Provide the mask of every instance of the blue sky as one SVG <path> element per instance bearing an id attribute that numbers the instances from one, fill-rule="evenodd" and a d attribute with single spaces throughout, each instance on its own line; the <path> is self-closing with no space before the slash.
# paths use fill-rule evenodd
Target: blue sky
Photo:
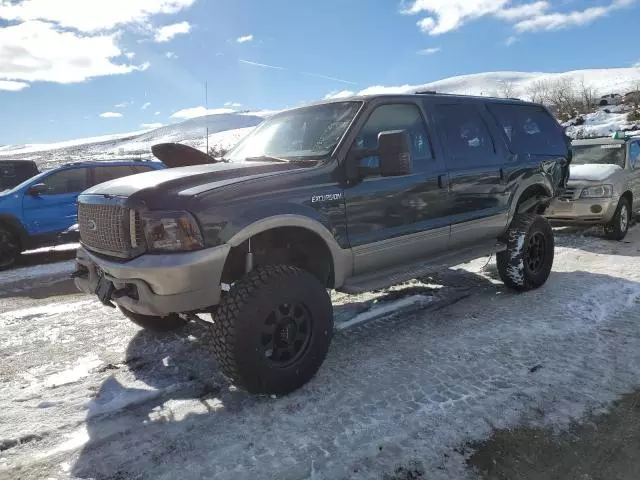
<path id="1" fill-rule="evenodd" d="M 321 98 L 333 91 L 358 91 L 373 85 L 421 84 L 455 75 L 498 70 L 555 72 L 586 68 L 628 67 L 640 61 L 637 38 L 640 1 L 630 0 L 326 0 L 320 2 L 275 0 L 0 0 L 0 144 L 44 142 L 138 130 L 144 125 L 174 123 L 205 110 L 204 81 L 208 81 L 209 109 L 275 109 Z"/>

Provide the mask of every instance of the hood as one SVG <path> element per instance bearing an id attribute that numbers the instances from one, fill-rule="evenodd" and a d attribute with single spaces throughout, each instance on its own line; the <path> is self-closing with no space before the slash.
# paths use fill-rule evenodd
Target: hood
<path id="1" fill-rule="evenodd" d="M 210 190 L 252 178 L 308 167 L 299 163 L 253 162 L 240 162 L 236 163 L 220 163 L 165 169 L 124 177 L 97 185 L 83 192 L 83 195 L 102 195 L 116 197 L 126 197 L 136 200 L 148 201 L 152 199 L 166 202 L 170 197 L 187 196 L 193 195 L 196 191 L 200 192 Z"/>
<path id="2" fill-rule="evenodd" d="M 570 167 L 570 180 L 601 181 L 605 180 L 618 171 L 623 170 L 620 166 L 612 164 L 594 164 L 576 165 L 572 164 Z"/>

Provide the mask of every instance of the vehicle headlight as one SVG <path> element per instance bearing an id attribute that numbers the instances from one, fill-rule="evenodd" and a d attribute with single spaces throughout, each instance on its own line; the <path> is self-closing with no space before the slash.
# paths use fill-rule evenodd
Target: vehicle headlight
<path id="1" fill-rule="evenodd" d="M 612 197 L 613 191 L 613 185 L 598 185 L 600 186 L 587 187 L 583 189 L 581 193 L 580 198 L 608 198 Z"/>
<path id="2" fill-rule="evenodd" d="M 195 219 L 190 213 L 182 211 L 152 211 L 141 213 L 142 217 L 144 232 L 149 250 L 157 252 L 169 252 L 198 250 L 204 247 L 204 243 L 201 231 Z"/>

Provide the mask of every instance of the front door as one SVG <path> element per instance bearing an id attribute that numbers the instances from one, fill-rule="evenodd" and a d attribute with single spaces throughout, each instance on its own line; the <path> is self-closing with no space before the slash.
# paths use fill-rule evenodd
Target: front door
<path id="1" fill-rule="evenodd" d="M 501 146 L 496 144 L 481 110 L 484 106 L 472 102 L 451 104 L 445 99 L 433 99 L 425 100 L 428 110 L 433 112 L 438 136 L 443 149 L 450 178 L 450 188 L 451 200 L 447 214 L 451 217 L 451 245 L 473 244 L 479 241 L 497 238 L 504 229 L 507 221 L 507 208 L 506 185 L 503 180 L 506 155 Z"/>
<path id="2" fill-rule="evenodd" d="M 394 177 L 382 177 L 376 173 L 344 189 L 349 241 L 354 253 L 354 275 L 396 264 L 411 261 L 446 248 L 449 240 L 449 223 L 446 217 L 447 195 L 447 175 L 441 159 L 435 156 L 421 108 L 414 102 L 381 104 L 373 108 L 364 122 L 351 148 L 352 151 L 378 148 L 378 133 L 391 130 L 406 130 L 410 137 L 413 168 L 412 174 Z M 372 156 L 362 159 L 361 166 L 376 168 L 379 164 L 379 157 Z"/>
<path id="3" fill-rule="evenodd" d="M 46 191 L 38 195 L 31 195 L 25 192 L 23 199 L 23 213 L 27 230 L 30 236 L 62 233 L 77 222 L 77 207 L 76 202 L 80 193 L 88 187 L 88 167 L 78 167 L 54 172 L 38 181 L 47 187 Z"/>

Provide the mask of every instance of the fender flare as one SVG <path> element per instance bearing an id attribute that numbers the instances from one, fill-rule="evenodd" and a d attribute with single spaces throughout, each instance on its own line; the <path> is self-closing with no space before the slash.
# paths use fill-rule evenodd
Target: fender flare
<path id="1" fill-rule="evenodd" d="M 294 214 L 280 214 L 258 220 L 245 227 L 230 238 L 226 243 L 232 247 L 236 247 L 257 234 L 273 229 L 283 227 L 296 227 L 306 229 L 320 237 L 324 242 L 330 252 L 332 259 L 334 278 L 334 289 L 342 286 L 346 277 L 352 271 L 353 263 L 353 258 L 351 250 L 345 250 L 340 247 L 332 234 L 323 224 L 316 220 L 302 215 Z"/>
<path id="2" fill-rule="evenodd" d="M 519 184 L 517 189 L 514 192 L 511 199 L 508 215 L 508 220 L 507 224 L 510 225 L 517 213 L 517 207 L 523 194 L 531 187 L 540 187 L 545 190 L 548 197 L 553 198 L 553 190 L 549 181 L 541 174 L 536 174 L 527 179 Z"/>

